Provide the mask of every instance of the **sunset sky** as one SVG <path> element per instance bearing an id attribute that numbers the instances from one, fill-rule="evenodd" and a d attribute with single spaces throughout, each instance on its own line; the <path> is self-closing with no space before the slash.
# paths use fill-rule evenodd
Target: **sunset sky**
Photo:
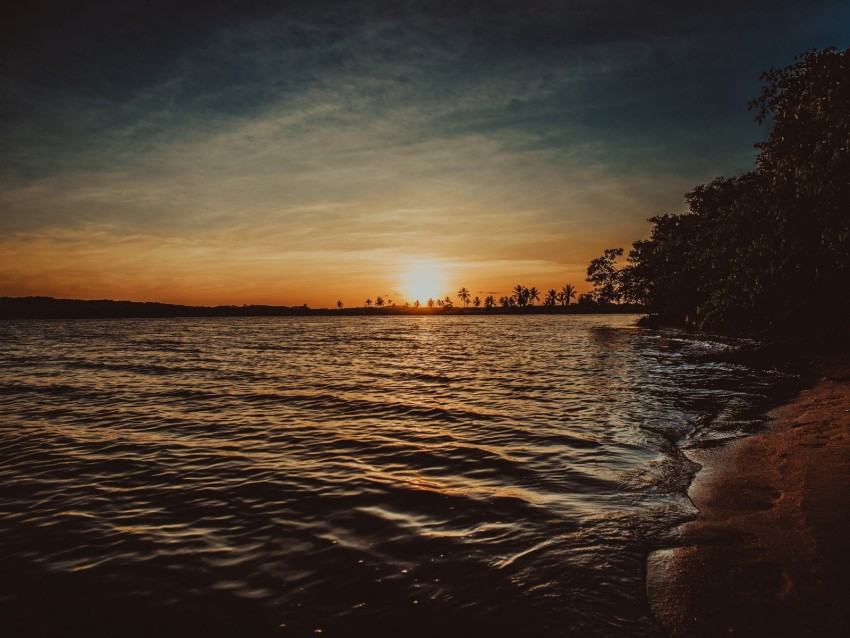
<path id="1" fill-rule="evenodd" d="M 473 295 L 506 294 L 518 283 L 545 289 L 571 283 L 583 291 L 586 263 L 609 246 L 625 246 L 649 232 L 646 217 L 685 209 L 682 195 L 695 185 L 748 170 L 768 127 L 755 125 L 745 103 L 759 92 L 761 70 L 788 64 L 802 50 L 850 44 L 850 2 L 838 1 L 703 2 L 602 0 L 451 2 L 170 2 L 25 2 L 4 15 L 0 88 L 0 294 L 217 304 L 358 305 L 380 294 L 399 303 L 469 289 Z"/>

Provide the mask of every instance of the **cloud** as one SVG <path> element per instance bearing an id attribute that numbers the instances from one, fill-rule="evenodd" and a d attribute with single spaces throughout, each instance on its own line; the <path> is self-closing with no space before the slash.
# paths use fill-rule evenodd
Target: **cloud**
<path id="1" fill-rule="evenodd" d="M 19 291 L 40 281 L 97 281 L 105 287 L 104 263 L 118 280 L 131 274 L 151 291 L 205 289 L 210 293 L 267 289 L 285 276 L 294 291 L 316 289 L 316 281 L 346 273 L 377 282 L 391 265 L 410 255 L 457 264 L 488 264 L 492 271 L 570 272 L 608 245 L 624 245 L 644 234 L 646 216 L 681 210 L 681 194 L 699 182 L 749 169 L 758 132 L 742 109 L 757 83 L 756 70 L 775 63 L 777 29 L 797 17 L 800 33 L 816 22 L 820 33 L 836 29 L 781 3 L 756 27 L 751 9 L 728 5 L 621 2 L 294 3 L 273 14 L 259 6 L 240 11 L 210 2 L 194 16 L 177 6 L 155 6 L 150 15 L 122 9 L 95 10 L 83 26 L 69 15 L 70 25 L 35 22 L 3 45 L 23 47 L 18 65 L 3 70 L 0 175 L 2 263 L 8 285 Z M 794 48 L 809 36 L 798 35 L 780 45 Z M 14 262 L 26 253 L 29 274 Z"/>

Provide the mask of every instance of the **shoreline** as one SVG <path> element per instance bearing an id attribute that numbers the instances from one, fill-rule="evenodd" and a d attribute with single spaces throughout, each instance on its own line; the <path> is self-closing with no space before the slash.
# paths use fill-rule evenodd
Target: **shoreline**
<path id="1" fill-rule="evenodd" d="M 687 492 L 700 514 L 674 531 L 675 546 L 656 550 L 647 557 L 646 580 L 647 594 L 652 612 L 663 631 L 669 636 L 844 636 L 850 627 L 850 611 L 846 603 L 850 596 L 850 360 L 820 365 L 816 383 L 788 402 L 768 412 L 769 424 L 765 431 L 720 446 L 685 450 L 686 456 L 702 466 Z"/>
<path id="2" fill-rule="evenodd" d="M 198 318 L 259 317 L 305 316 L 336 317 L 453 316 L 472 316 L 476 317 L 518 315 L 644 314 L 645 307 L 633 304 L 602 304 L 590 303 L 549 306 L 540 304 L 517 307 L 481 307 L 445 306 L 439 307 L 392 305 L 377 307 L 312 308 L 307 306 L 278 306 L 257 304 L 243 305 L 196 306 L 155 302 L 100 300 L 59 299 L 49 297 L 0 297 L 0 320 L 87 319 Z"/>

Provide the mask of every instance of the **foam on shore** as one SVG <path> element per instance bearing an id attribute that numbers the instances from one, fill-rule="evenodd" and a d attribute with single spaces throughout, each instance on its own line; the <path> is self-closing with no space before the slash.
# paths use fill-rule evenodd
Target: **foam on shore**
<path id="1" fill-rule="evenodd" d="M 650 554 L 647 566 L 647 590 L 654 615 L 670 636 L 845 636 L 850 628 L 850 407 L 850 364 L 825 366 L 820 380 L 790 403 L 769 413 L 772 422 L 767 431 L 720 447 L 688 451 L 687 455 L 703 466 L 688 491 L 700 513 L 699 517 L 679 528 L 677 546 Z"/>

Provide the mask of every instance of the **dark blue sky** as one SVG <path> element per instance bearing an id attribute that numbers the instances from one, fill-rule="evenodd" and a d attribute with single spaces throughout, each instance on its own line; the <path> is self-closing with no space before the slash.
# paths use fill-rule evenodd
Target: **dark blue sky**
<path id="1" fill-rule="evenodd" d="M 114 296 L 128 276 L 141 283 L 125 297 L 228 301 L 239 294 L 253 301 L 301 302 L 310 288 L 314 305 L 330 305 L 333 281 L 345 273 L 354 288 L 405 294 L 387 272 L 404 270 L 408 259 L 444 269 L 448 286 L 465 277 L 473 290 L 512 285 L 517 277 L 536 278 L 540 288 L 568 279 L 579 284 L 585 262 L 608 245 L 625 245 L 645 233 L 648 215 L 682 210 L 682 193 L 719 175 L 734 175 L 753 167 L 753 143 L 765 137 L 745 106 L 759 92 L 761 70 L 790 63 L 801 50 L 849 45 L 850 7 L 847 2 L 729 2 L 531 1 L 521 2 L 28 2 L 13 8 L 2 25 L 0 203 L 3 207 L 0 293 Z"/>

